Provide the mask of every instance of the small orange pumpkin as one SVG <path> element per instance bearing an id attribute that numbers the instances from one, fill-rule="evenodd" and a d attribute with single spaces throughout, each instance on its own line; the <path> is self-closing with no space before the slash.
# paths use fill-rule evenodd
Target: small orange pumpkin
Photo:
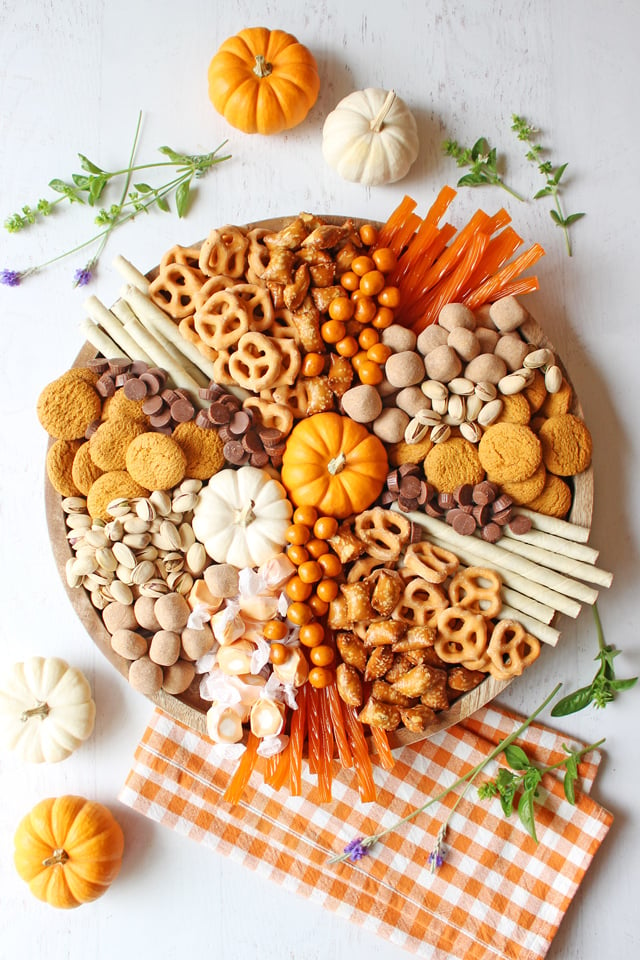
<path id="1" fill-rule="evenodd" d="M 289 436 L 283 458 L 281 478 L 295 506 L 315 506 L 320 514 L 343 518 L 365 510 L 381 494 L 389 468 L 386 452 L 383 443 L 362 425 L 335 413 L 327 412 L 314 415 L 299 422 Z"/>
<path id="2" fill-rule="evenodd" d="M 214 106 L 230 124 L 246 133 L 274 134 L 300 124 L 317 100 L 320 84 L 316 61 L 310 51 L 293 36 L 283 31 L 256 27 L 244 29 L 224 42 L 211 61 L 208 74 L 210 98 Z"/>
<path id="3" fill-rule="evenodd" d="M 78 796 L 68 795 L 41 801 L 23 819 L 16 830 L 14 862 L 19 875 L 28 883 L 31 891 L 36 897 L 58 908 L 73 908 L 96 899 L 103 894 L 119 872 L 122 860 L 124 841 L 122 830 L 109 810 L 102 805 Z"/>

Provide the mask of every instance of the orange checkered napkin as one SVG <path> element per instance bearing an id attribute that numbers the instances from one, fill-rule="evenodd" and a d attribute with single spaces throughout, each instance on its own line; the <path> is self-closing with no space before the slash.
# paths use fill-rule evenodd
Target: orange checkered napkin
<path id="1" fill-rule="evenodd" d="M 433 739 L 396 750 L 397 765 L 389 772 L 376 768 L 378 802 L 361 804 L 352 771 L 342 771 L 333 782 L 334 802 L 323 805 L 314 802 L 314 776 L 304 774 L 306 796 L 294 798 L 263 785 L 261 774 L 254 774 L 240 804 L 232 807 L 221 799 L 235 764 L 215 762 L 208 741 L 156 709 L 138 748 L 119 800 L 145 815 L 232 858 L 424 958 L 472 960 L 533 960 L 544 956 L 589 865 L 612 822 L 612 815 L 588 796 L 601 757 L 592 752 L 580 766 L 581 784 L 576 807 L 565 801 L 561 780 L 546 776 L 536 811 L 537 846 L 514 816 L 504 819 L 498 800 L 479 801 L 473 786 L 452 817 L 445 843 L 446 861 L 434 875 L 426 863 L 439 829 L 458 797 L 455 792 L 371 848 L 371 853 L 358 862 L 326 863 L 352 839 L 380 831 L 427 801 L 483 760 L 497 743 L 516 729 L 522 719 L 493 705 Z M 534 723 L 520 742 L 536 762 L 549 765 L 562 759 L 563 736 Z M 500 764 L 493 761 L 477 781 L 494 777 Z"/>

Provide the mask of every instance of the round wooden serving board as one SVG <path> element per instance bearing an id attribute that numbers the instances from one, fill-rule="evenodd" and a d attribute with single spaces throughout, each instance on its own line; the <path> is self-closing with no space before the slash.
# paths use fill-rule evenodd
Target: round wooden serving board
<path id="1" fill-rule="evenodd" d="M 127 679 L 129 663 L 113 651 L 108 633 L 98 610 L 92 605 L 89 594 L 84 588 L 68 588 L 64 565 L 73 554 L 66 537 L 67 529 L 60 496 L 49 483 L 45 472 L 45 501 L 48 530 L 56 564 L 71 604 L 93 641 L 109 661 Z M 412 733 L 404 728 L 388 736 L 393 747 L 423 740 L 469 716 L 496 697 L 511 681 L 498 680 L 489 676 L 478 687 L 458 698 L 448 710 L 439 712 L 435 723 L 422 733 Z M 200 677 L 196 676 L 190 688 L 178 697 L 161 691 L 149 697 L 152 702 L 172 717 L 200 733 L 206 735 L 206 713 L 210 705 L 201 699 L 198 692 Z M 573 504 L 568 519 L 581 526 L 590 527 L 593 507 L 593 470 L 589 468 L 573 479 Z M 537 347 L 547 347 L 553 351 L 566 379 L 571 382 L 554 348 L 538 324 L 530 317 L 520 329 L 527 340 Z M 246 229 L 265 228 L 276 233 L 294 218 L 290 216 L 259 221 L 246 225 Z M 82 366 L 90 359 L 96 356 L 96 349 L 87 342 L 75 358 L 73 366 Z M 343 223 L 346 217 L 323 216 L 323 220 L 330 223 Z M 572 411 L 582 417 L 582 411 L 578 400 L 574 399 Z M 157 266 L 146 275 L 152 280 L 157 274 Z M 351 218 L 357 227 L 366 221 L 356 218 Z"/>

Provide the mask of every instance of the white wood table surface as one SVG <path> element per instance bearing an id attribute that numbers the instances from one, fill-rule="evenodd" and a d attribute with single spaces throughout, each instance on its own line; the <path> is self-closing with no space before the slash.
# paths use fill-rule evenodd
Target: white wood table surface
<path id="1" fill-rule="evenodd" d="M 403 952 L 300 899 L 118 805 L 116 797 L 152 708 L 97 653 L 69 605 L 49 551 L 43 501 L 44 436 L 34 411 L 42 385 L 65 370 L 80 347 L 83 295 L 94 292 L 107 304 L 116 299 L 121 282 L 109 264 L 118 251 L 147 270 L 170 245 L 200 239 L 211 227 L 307 210 L 384 219 L 407 191 L 425 211 L 440 186 L 459 174 L 440 148 L 448 135 L 470 143 L 483 134 L 505 154 L 507 181 L 530 196 L 541 185 L 509 128 L 512 112 L 523 113 L 539 127 L 553 163 L 567 162 L 566 209 L 588 213 L 572 230 L 574 258 L 568 259 L 545 200 L 520 203 L 495 187 L 460 191 L 450 214 L 458 225 L 479 205 L 492 212 L 505 204 L 528 243 L 540 241 L 548 252 L 538 269 L 542 289 L 527 301 L 568 365 L 595 439 L 596 498 L 592 542 L 616 581 L 599 603 L 607 640 L 625 650 L 617 661 L 620 677 L 638 673 L 640 486 L 638 264 L 640 126 L 638 122 L 640 7 L 635 0 L 551 0 L 488 2 L 450 0 L 350 3 L 328 0 L 249 2 L 103 0 L 4 0 L 0 5 L 0 218 L 47 194 L 47 181 L 76 171 L 78 150 L 112 170 L 126 158 L 139 109 L 145 114 L 138 158 L 152 158 L 163 143 L 188 152 L 205 152 L 227 138 L 233 158 L 203 179 L 187 219 L 158 213 L 140 217 L 111 238 L 94 284 L 84 291 L 71 288 L 72 272 L 86 261 L 81 254 L 25 281 L 21 288 L 0 287 L 1 441 L 0 445 L 1 665 L 33 655 L 61 655 L 88 673 L 98 707 L 95 735 L 74 755 L 59 766 L 25 766 L 12 755 L 0 756 L 0 958 L 94 959 L 210 955 L 222 960 L 315 958 L 400 960 Z M 588 710 L 555 725 L 587 743 L 606 736 L 605 757 L 593 794 L 617 818 L 549 952 L 553 960 L 630 960 L 640 954 L 637 897 L 640 852 L 638 695 L 634 690 L 603 711 Z M 63 793 L 79 793 L 111 805 L 124 828 L 127 847 L 121 876 L 101 901 L 71 913 L 57 912 L 33 899 L 12 868 L 13 833 L 19 820 L 39 799 Z M 288 30 L 314 50 L 323 82 L 318 102 L 300 128 L 273 138 L 243 135 L 226 125 L 207 100 L 207 66 L 219 43 L 243 27 L 263 24 Z M 341 181 L 321 158 L 322 121 L 343 95 L 365 86 L 394 87 L 417 114 L 421 155 L 404 182 L 372 189 Z M 590 679 L 597 642 L 588 610 L 575 622 L 564 620 L 560 646 L 540 659 L 501 699 L 526 714 L 562 679 L 569 689 Z M 66 207 L 44 224 L 16 235 L 0 233 L 0 269 L 26 269 L 86 239 L 87 211 Z"/>

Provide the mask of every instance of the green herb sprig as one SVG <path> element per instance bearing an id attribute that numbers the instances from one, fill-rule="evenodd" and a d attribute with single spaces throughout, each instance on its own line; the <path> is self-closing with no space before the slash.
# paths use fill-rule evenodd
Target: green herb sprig
<path id="1" fill-rule="evenodd" d="M 563 749 L 568 755 L 554 764 L 540 767 L 533 763 L 522 748 L 512 743 L 504 748 L 505 759 L 511 769 L 501 768 L 494 780 L 485 781 L 478 789 L 478 798 L 483 799 L 490 799 L 498 795 L 504 815 L 508 817 L 512 815 L 516 798 L 519 792 L 517 811 L 519 819 L 532 838 L 538 843 L 535 825 L 535 802 L 538 797 L 538 788 L 545 774 L 564 767 L 565 771 L 563 782 L 565 796 L 569 803 L 575 806 L 575 785 L 578 778 L 578 765 L 584 755 L 605 743 L 604 739 L 578 750 L 572 750 L 563 743 Z"/>
<path id="2" fill-rule="evenodd" d="M 29 276 L 58 261 L 94 244 L 98 244 L 97 249 L 85 266 L 75 272 L 75 285 L 83 286 L 90 281 L 93 272 L 112 232 L 141 213 L 147 213 L 154 206 L 167 213 L 170 209 L 169 199 L 173 193 L 177 215 L 181 218 L 186 215 L 193 192 L 193 182 L 203 176 L 214 166 L 230 158 L 229 154 L 219 155 L 226 141 L 210 153 L 198 155 L 181 153 L 168 146 L 159 147 L 159 151 L 167 160 L 138 164 L 134 163 L 139 140 L 142 118 L 140 112 L 127 166 L 113 171 L 104 170 L 83 154 L 78 154 L 82 172 L 72 174 L 69 181 L 54 177 L 48 185 L 58 196 L 54 199 L 40 198 L 34 207 L 25 204 L 19 213 L 15 213 L 6 220 L 4 226 L 11 233 L 16 233 L 39 222 L 42 218 L 50 216 L 57 205 L 65 201 L 83 206 L 95 207 L 103 197 L 107 188 L 119 181 L 124 182 L 118 202 L 100 208 L 94 218 L 94 223 L 104 229 L 73 248 L 39 265 L 22 271 L 0 270 L 0 282 L 10 286 L 17 286 Z M 131 185 L 133 177 L 143 171 L 171 167 L 176 174 L 159 186 L 153 186 L 142 180 Z"/>
<path id="3" fill-rule="evenodd" d="M 621 652 L 606 644 L 598 607 L 594 604 L 593 610 L 599 649 L 594 659 L 601 663 L 591 683 L 574 691 L 563 698 L 552 708 L 551 715 L 555 717 L 562 717 L 582 710 L 591 704 L 600 709 L 604 708 L 615 699 L 616 694 L 631 688 L 637 683 L 638 677 L 626 679 L 617 679 L 615 674 L 614 659 Z"/>
<path id="4" fill-rule="evenodd" d="M 456 140 L 448 139 L 443 144 L 443 149 L 446 155 L 454 159 L 458 167 L 470 167 L 470 173 L 464 175 L 457 181 L 457 186 L 465 186 L 474 187 L 486 185 L 493 185 L 498 186 L 520 201 L 524 201 L 524 198 L 504 182 L 498 171 L 498 161 L 496 148 L 492 148 L 485 137 L 480 137 L 472 147 L 463 147 Z"/>
<path id="5" fill-rule="evenodd" d="M 540 144 L 535 142 L 535 138 L 539 134 L 539 130 L 531 124 L 523 117 L 513 113 L 511 128 L 519 140 L 525 143 L 528 148 L 525 158 L 537 167 L 538 171 L 545 179 L 545 186 L 534 195 L 534 200 L 549 196 L 553 198 L 554 208 L 550 210 L 550 216 L 554 222 L 563 232 L 568 255 L 572 257 L 572 249 L 569 234 L 569 227 L 578 220 L 585 216 L 583 212 L 566 215 L 563 210 L 560 195 L 563 186 L 561 182 L 568 165 L 564 163 L 556 167 L 547 159 L 543 159 L 544 147 Z"/>
<path id="6" fill-rule="evenodd" d="M 443 844 L 451 818 L 470 787 L 490 762 L 505 752 L 512 761 L 520 763 L 523 774 L 522 779 L 526 793 L 533 787 L 533 794 L 527 793 L 527 799 L 523 804 L 523 822 L 528 829 L 532 822 L 534 793 L 544 774 L 565 765 L 567 772 L 565 779 L 565 794 L 570 803 L 575 803 L 575 783 L 577 776 L 577 764 L 582 756 L 602 744 L 604 739 L 579 751 L 568 751 L 567 759 L 547 768 L 535 768 L 521 748 L 515 746 L 515 752 L 510 749 L 518 739 L 555 698 L 563 684 L 559 684 L 518 728 L 493 749 L 483 761 L 432 799 L 380 832 L 352 840 L 344 847 L 343 852 L 330 858 L 329 864 L 348 860 L 355 862 L 368 855 L 370 848 L 383 838 L 445 798 L 452 792 L 464 785 L 464 790 L 457 799 L 446 820 L 438 832 L 435 845 L 428 857 L 428 862 L 432 872 L 442 864 L 446 854 Z M 497 779 L 501 782 L 494 787 L 484 784 L 480 788 L 483 798 L 500 794 L 500 786 L 506 793 L 510 788 L 511 778 L 510 771 L 506 771 L 510 778 L 508 783 L 505 774 L 499 773 Z M 519 785 L 514 782 L 513 793 L 514 798 Z"/>

